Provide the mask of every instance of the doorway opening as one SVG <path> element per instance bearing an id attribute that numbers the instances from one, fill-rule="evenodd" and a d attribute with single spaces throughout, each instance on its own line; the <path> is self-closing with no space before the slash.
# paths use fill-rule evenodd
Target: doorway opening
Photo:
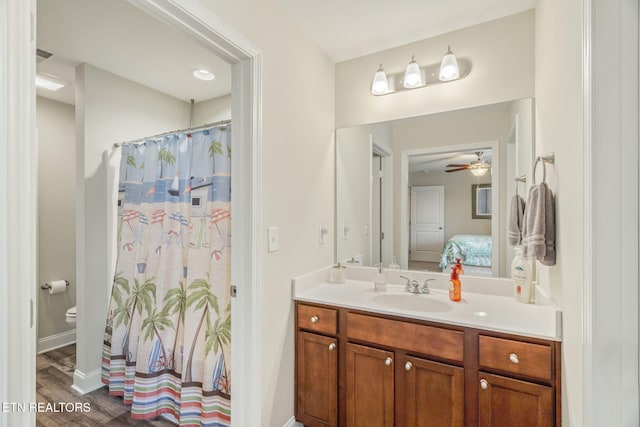
<path id="1" fill-rule="evenodd" d="M 473 201 L 472 190 L 474 185 L 488 185 L 497 188 L 499 181 L 499 168 L 492 168 L 482 175 L 477 176 L 470 171 L 481 153 L 482 161 L 488 164 L 499 164 L 498 142 L 479 142 L 475 143 L 420 149 L 406 150 L 401 153 L 401 169 L 400 173 L 401 187 L 407 190 L 401 192 L 400 215 L 401 268 L 432 271 L 448 271 L 450 261 L 445 258 L 450 239 L 460 236 L 471 236 L 483 239 L 489 247 L 498 247 L 499 237 L 498 216 L 486 216 L 479 219 L 473 218 L 472 205 Z M 492 271 L 498 268 L 498 252 L 490 250 L 484 256 L 489 258 L 489 267 L 475 273 L 482 275 L 492 275 Z M 495 190 L 487 201 L 495 212 L 499 209 L 499 200 Z"/>
<path id="2" fill-rule="evenodd" d="M 250 402 L 260 400 L 259 387 L 255 387 L 255 379 L 260 376 L 250 358 L 259 352 L 259 341 L 256 336 L 260 313 L 256 309 L 260 274 L 258 258 L 260 251 L 258 231 L 259 198 L 257 194 L 260 161 L 259 154 L 260 117 L 258 97 L 260 90 L 260 53 L 252 44 L 223 24 L 211 13 L 183 5 L 181 1 L 148 1 L 132 0 L 123 4 L 134 11 L 121 16 L 127 19 L 136 14 L 143 15 L 162 27 L 161 32 L 180 33 L 206 49 L 209 56 L 218 56 L 229 68 L 229 90 L 226 112 L 234 119 L 232 171 L 234 186 L 232 237 L 232 259 L 242 260 L 242 264 L 232 261 L 232 282 L 238 292 L 232 303 L 233 364 L 238 367 L 234 374 L 234 389 L 232 405 L 235 423 L 250 425 L 259 423 L 259 410 L 250 406 Z M 79 284 L 75 300 L 79 308 L 77 316 L 77 358 L 74 377 L 74 390 L 85 393 L 101 386 L 99 363 L 100 343 L 106 317 L 95 314 L 92 304 L 99 306 L 97 312 L 106 311 L 100 306 L 108 303 L 108 285 L 99 289 L 90 289 L 86 283 L 92 283 L 93 266 L 86 256 L 92 252 L 87 234 L 85 217 L 78 219 L 77 234 L 80 238 L 76 250 L 78 254 L 75 282 Z M 84 186 L 93 179 L 105 184 L 105 178 L 99 174 L 90 175 L 86 164 L 81 167 L 77 182 Z M 87 145 L 77 150 L 78 156 L 99 156 L 91 161 L 103 162 L 100 156 L 105 146 L 95 149 Z M 191 114 L 182 114 L 182 120 L 189 116 L 189 125 L 171 124 L 166 131 L 190 127 L 197 124 L 192 121 L 199 114 L 191 109 Z M 137 137 L 157 134 L 136 127 Z M 101 287 L 110 281 L 105 273 L 98 281 Z M 204 122 L 217 121 L 209 113 L 199 117 L 210 117 Z M 108 142 L 109 146 L 124 139 L 116 137 Z M 88 201 L 81 195 L 80 205 L 86 206 Z M 106 271 L 109 266 L 99 265 L 100 272 Z M 106 232 L 93 230 L 93 235 Z M 82 207 L 77 212 L 87 214 Z M 105 294 L 105 299 L 95 297 Z M 189 104 L 182 110 L 189 111 Z M 99 1 L 104 8 L 108 5 Z M 130 61 L 127 66 L 132 69 Z"/>

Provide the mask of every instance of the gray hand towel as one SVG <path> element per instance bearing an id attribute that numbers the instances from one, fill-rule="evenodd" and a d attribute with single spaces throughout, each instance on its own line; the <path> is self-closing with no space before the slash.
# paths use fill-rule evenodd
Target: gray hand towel
<path id="1" fill-rule="evenodd" d="M 523 232 L 522 237 L 523 253 L 525 258 L 539 260 L 542 264 L 550 266 L 555 265 L 556 256 L 555 245 L 555 205 L 554 196 L 545 182 L 531 186 L 525 209 L 523 220 Z"/>
<path id="2" fill-rule="evenodd" d="M 513 197 L 511 201 L 508 229 L 508 240 L 510 245 L 516 246 L 521 244 L 522 242 L 523 217 L 525 208 L 525 202 L 523 198 L 516 194 Z"/>

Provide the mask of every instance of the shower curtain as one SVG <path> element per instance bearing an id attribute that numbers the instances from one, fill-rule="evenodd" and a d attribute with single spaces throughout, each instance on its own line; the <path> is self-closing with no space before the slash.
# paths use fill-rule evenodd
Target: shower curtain
<path id="1" fill-rule="evenodd" d="M 225 125 L 186 133 L 178 133 L 122 146 L 118 204 L 118 258 L 107 319 L 103 353 L 102 378 L 111 395 L 123 396 L 125 403 L 131 405 L 132 419 L 149 419 L 160 415 L 182 426 L 230 426 L 231 367 L 230 260 L 230 196 L 231 126 Z"/>

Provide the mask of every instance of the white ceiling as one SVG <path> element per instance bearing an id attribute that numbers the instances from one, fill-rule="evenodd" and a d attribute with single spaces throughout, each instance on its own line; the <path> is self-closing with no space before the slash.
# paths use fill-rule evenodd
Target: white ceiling
<path id="1" fill-rule="evenodd" d="M 231 86 L 230 66 L 191 38 L 150 17 L 124 0 L 38 0 L 37 47 L 54 54 L 51 58 L 37 64 L 37 71 L 55 75 L 69 82 L 74 83 L 75 66 L 84 62 L 185 101 L 193 99 L 197 102 L 229 94 Z M 527 10 L 535 6 L 535 0 L 327 0 L 321 2 L 306 0 L 270 0 L 280 2 L 302 29 L 336 62 L 395 47 L 465 27 Z M 71 104 L 75 102 L 73 85 L 55 92 L 37 90 L 40 95 Z M 216 79 L 210 83 L 197 80 L 190 74 L 194 68 L 208 68 L 216 74 Z"/>
<path id="2" fill-rule="evenodd" d="M 190 37 L 156 20 L 123 0 L 37 0 L 37 47 L 53 54 L 51 58 L 37 64 L 37 71 L 56 75 L 69 82 L 74 83 L 75 66 L 84 62 L 187 102 L 192 98 L 197 102 L 229 94 L 231 85 L 231 73 L 230 66 Z M 54 92 L 38 90 L 38 94 L 70 104 L 74 104 L 74 88 L 70 87 Z M 197 68 L 207 68 L 217 76 L 213 81 L 206 82 L 193 78 L 192 71 Z"/>
<path id="3" fill-rule="evenodd" d="M 468 164 L 472 161 L 478 160 L 475 151 L 466 151 L 464 152 L 451 152 L 431 154 L 411 156 L 409 158 L 409 172 L 421 172 L 428 173 L 443 172 L 451 168 L 446 168 L 446 165 L 451 164 Z M 492 163 L 492 154 L 491 149 L 477 150 L 482 152 L 482 160 Z"/>
<path id="4" fill-rule="evenodd" d="M 322 0 L 281 0 L 285 8 L 318 45 L 336 62 L 342 61 L 388 49 L 481 23 L 522 12 L 535 7 L 535 0 Z"/>

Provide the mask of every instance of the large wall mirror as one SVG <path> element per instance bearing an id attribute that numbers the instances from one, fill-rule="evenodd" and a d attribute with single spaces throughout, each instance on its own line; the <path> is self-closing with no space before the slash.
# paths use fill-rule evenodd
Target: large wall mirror
<path id="1" fill-rule="evenodd" d="M 528 98 L 506 102 L 404 119 L 340 129 L 336 133 L 336 262 L 369 266 L 381 263 L 386 268 L 396 260 L 402 268 L 442 272 L 449 271 L 449 265 L 457 255 L 464 260 L 465 274 L 504 277 L 508 276 L 515 249 L 506 239 L 511 198 L 518 194 L 525 199 L 531 180 L 534 140 L 533 99 Z M 482 214 L 477 216 L 478 189 L 482 189 Z"/>

